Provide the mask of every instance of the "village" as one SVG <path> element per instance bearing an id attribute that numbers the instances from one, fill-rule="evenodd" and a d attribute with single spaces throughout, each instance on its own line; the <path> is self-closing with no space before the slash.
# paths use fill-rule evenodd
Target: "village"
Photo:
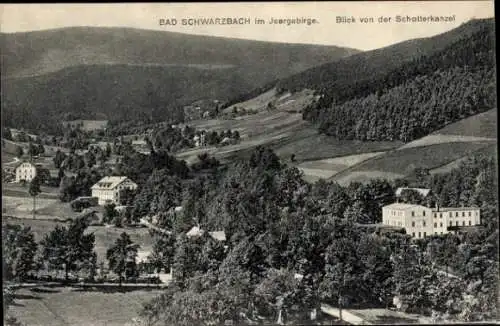
<path id="1" fill-rule="evenodd" d="M 123 160 L 123 154 L 128 155 L 134 152 L 147 157 L 154 153 L 155 147 L 148 138 L 154 135 L 151 129 L 143 141 L 136 137 L 128 143 L 120 137 L 111 142 L 90 140 L 87 149 L 72 149 L 59 146 L 41 150 L 33 145 L 31 138 L 26 142 L 19 142 L 19 138 L 15 136 L 10 140 L 2 140 L 21 147 L 16 152 L 23 155 L 3 164 L 3 182 L 4 222 L 17 220 L 28 226 L 31 221 L 75 221 L 82 218 L 95 235 L 112 227 L 116 238 L 120 229 L 135 236 L 139 243 L 130 242 L 136 249 L 126 254 L 124 269 L 118 273 L 105 263 L 107 248 L 99 249 L 94 274 L 89 280 L 86 268 L 65 275 L 61 280 L 72 280 L 86 286 L 111 286 L 117 282 L 126 286 L 163 288 L 172 282 L 174 273 L 171 258 L 158 258 L 153 245 L 144 246 L 144 237 L 172 236 L 180 230 L 165 220 L 180 221 L 185 209 L 182 205 L 170 207 L 167 211 L 152 211 L 142 216 L 134 217 L 134 199 L 140 189 L 138 184 L 129 176 L 115 174 Z M 379 223 L 358 224 L 359 228 L 375 234 L 386 234 L 390 232 L 409 235 L 416 240 L 449 233 L 460 234 L 481 228 L 480 208 L 476 207 L 439 207 L 437 198 L 431 189 L 408 187 L 398 187 L 391 196 L 396 199 L 380 208 L 381 219 Z M 320 311 L 323 316 L 329 316 L 356 324 L 369 322 L 369 315 L 375 310 L 339 310 L 323 302 Z M 228 239 L 223 229 L 205 229 L 198 219 L 195 225 L 183 231 L 186 237 L 195 243 L 207 235 L 222 245 L 223 250 L 228 250 Z M 82 183 L 83 188 L 73 192 L 64 189 L 82 175 L 75 166 L 78 159 L 82 159 L 81 168 L 102 171 L 100 177 L 94 176 L 94 182 Z M 207 135 L 211 135 L 210 131 L 198 132 L 184 126 L 193 147 L 200 148 L 207 146 Z M 379 310 L 381 314 L 390 316 L 396 320 L 414 320 L 427 321 L 426 317 L 389 310 Z M 54 282 L 60 277 L 50 271 L 50 267 L 46 264 L 44 272 L 38 271 L 37 279 Z M 232 133 L 221 133 L 220 145 L 225 145 Z M 27 200 L 13 210 L 10 201 L 17 202 L 21 197 Z M 310 315 L 311 320 L 318 320 L 318 313 L 314 308 Z M 399 310 L 402 306 L 400 299 L 394 297 L 394 304 Z M 300 281 L 305 275 L 295 272 L 295 278 Z M 10 134 L 17 135 L 18 130 L 10 130 Z M 52 200 L 51 204 L 46 205 L 45 200 Z M 88 157 L 90 152 L 97 159 Z M 177 126 L 166 129 L 176 130 Z M 112 239 L 107 239 L 108 246 Z M 50 205 L 59 209 L 51 209 Z"/>
<path id="2" fill-rule="evenodd" d="M 492 1 L 454 3 L 453 21 L 424 24 L 392 24 L 400 13 L 394 3 L 365 3 L 354 6 L 327 2 L 291 4 L 188 4 L 24 5 L 4 4 L 1 35 L 2 123 L 1 129 L 2 197 L 3 324 L 10 326 L 315 325 L 459 324 L 494 323 L 499 320 L 499 279 L 498 142 L 494 14 Z M 225 26 L 177 26 L 162 23 L 169 17 L 237 16 L 244 12 L 257 26 Z M 432 15 L 448 9 L 432 0 L 423 7 L 416 3 L 405 3 L 405 15 Z M 262 24 L 271 17 L 310 18 L 314 24 Z M 338 23 L 333 17 L 357 17 L 348 24 Z"/>

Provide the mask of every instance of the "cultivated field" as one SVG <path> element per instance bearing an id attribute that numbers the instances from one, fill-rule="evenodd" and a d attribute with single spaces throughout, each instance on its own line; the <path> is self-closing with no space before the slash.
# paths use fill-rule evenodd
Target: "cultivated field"
<path id="1" fill-rule="evenodd" d="M 309 161 L 302 163 L 297 166 L 304 174 L 305 181 L 313 182 L 319 180 L 320 178 L 327 179 L 344 170 L 352 166 L 360 163 L 368 159 L 375 157 L 384 153 L 385 152 L 372 152 L 370 153 L 366 153 L 355 155 L 351 155 L 313 161 Z"/>
<path id="2" fill-rule="evenodd" d="M 287 160 L 294 154 L 297 163 L 313 160 L 317 160 L 335 157 L 379 151 L 385 151 L 400 146 L 402 142 L 372 142 L 350 141 L 339 141 L 327 136 L 319 135 L 316 127 L 303 120 L 300 111 L 314 99 L 311 91 L 307 90 L 293 94 L 288 94 L 272 97 L 274 93 L 270 91 L 257 98 L 234 105 L 245 108 L 245 105 L 267 105 L 266 101 L 273 101 L 277 108 L 270 112 L 265 109 L 254 115 L 243 116 L 233 119 L 215 119 L 194 121 L 189 124 L 200 130 L 219 131 L 230 129 L 239 131 L 242 140 L 239 144 L 222 147 L 213 146 L 193 149 L 178 153 L 177 157 L 185 160 L 189 163 L 194 161 L 197 155 L 206 152 L 222 160 L 246 154 L 258 145 L 266 145 L 271 147 L 282 159 Z"/>
<path id="3" fill-rule="evenodd" d="M 83 289 L 68 287 L 39 287 L 30 289 L 20 289 L 16 291 L 14 305 L 8 308 L 12 315 L 25 325 L 62 326 L 115 326 L 133 325 L 132 320 L 137 317 L 143 303 L 159 295 L 162 291 L 157 289 L 147 290 L 119 291 L 118 289 L 106 292 L 102 290 Z"/>
<path id="4" fill-rule="evenodd" d="M 274 89 L 252 99 L 235 105 L 259 110 L 258 114 L 239 117 L 235 119 L 216 119 L 195 121 L 190 124 L 199 129 L 219 131 L 230 129 L 239 131 L 242 141 L 236 145 L 221 147 L 214 146 L 194 149 L 176 154 L 180 159 L 184 159 L 189 163 L 193 162 L 199 154 L 206 152 L 216 157 L 222 161 L 247 154 L 258 145 L 269 145 L 284 161 L 295 165 L 302 170 L 307 181 L 314 182 L 321 178 L 330 179 L 346 184 L 352 181 L 364 182 L 374 178 L 400 178 L 411 173 L 417 167 L 432 169 L 441 167 L 448 169 L 447 165 L 483 148 L 496 144 L 496 110 L 485 112 L 449 125 L 430 135 L 406 144 L 398 141 L 386 141 L 370 142 L 339 140 L 318 133 L 315 127 L 303 120 L 300 111 L 314 99 L 313 92 L 307 91 L 277 96 Z M 277 109 L 271 112 L 266 109 L 269 102 L 275 103 Z M 295 162 L 289 161 L 294 154 Z"/>
<path id="5" fill-rule="evenodd" d="M 340 182 L 345 183 L 352 181 L 360 181 L 383 177 L 389 179 L 398 178 L 412 173 L 416 167 L 431 169 L 442 166 L 471 154 L 483 148 L 494 145 L 496 141 L 476 141 L 474 142 L 459 142 L 445 143 L 426 146 L 406 148 L 389 152 L 366 161 L 342 172 L 334 176 L 333 179 Z"/>

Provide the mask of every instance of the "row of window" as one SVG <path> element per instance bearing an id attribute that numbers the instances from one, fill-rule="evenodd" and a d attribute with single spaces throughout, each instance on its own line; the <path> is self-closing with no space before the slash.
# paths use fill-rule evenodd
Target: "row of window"
<path id="1" fill-rule="evenodd" d="M 472 224 L 471 220 L 469 220 L 468 223 L 469 226 L 473 225 Z M 466 222 L 464 221 L 462 221 L 462 226 L 465 226 L 466 224 Z M 459 221 L 456 221 L 455 226 L 459 226 Z M 452 221 L 449 221 L 449 226 L 452 226 Z"/>
<path id="2" fill-rule="evenodd" d="M 420 232 L 418 232 L 418 238 L 421 238 L 422 237 L 422 233 Z M 423 232 L 423 236 L 425 239 L 426 235 L 426 232 Z M 416 233 L 414 232 L 413 231 L 412 236 L 415 237 Z M 437 232 L 434 233 L 437 235 Z M 440 233 L 443 234 L 443 232 Z"/>
<path id="3" fill-rule="evenodd" d="M 472 216 L 472 212 L 470 211 L 469 210 L 467 215 L 470 217 Z M 464 217 L 466 217 L 466 212 L 462 212 L 461 216 Z M 449 212 L 449 217 L 451 218 L 453 217 L 453 213 L 451 212 Z M 455 217 L 459 217 L 459 212 L 455 212 Z M 443 213 L 439 213 L 439 217 L 441 218 L 443 217 Z M 437 218 L 437 213 L 434 213 L 434 218 Z M 478 216 L 478 212 L 476 210 L 475 215 L 476 216 Z"/>
<path id="4" fill-rule="evenodd" d="M 469 226 L 471 226 L 473 221 L 469 220 L 468 223 Z M 422 226 L 424 227 L 426 226 L 426 222 L 424 221 L 423 220 Z M 462 226 L 466 226 L 466 222 L 464 221 L 462 221 Z M 437 228 L 437 222 L 434 222 L 434 228 Z M 449 221 L 449 226 L 451 226 L 453 225 L 452 221 Z M 458 226 L 459 226 L 459 221 L 456 221 L 455 225 Z M 439 227 L 443 227 L 443 223 L 441 221 Z M 412 227 L 415 227 L 415 222 L 412 222 Z"/>

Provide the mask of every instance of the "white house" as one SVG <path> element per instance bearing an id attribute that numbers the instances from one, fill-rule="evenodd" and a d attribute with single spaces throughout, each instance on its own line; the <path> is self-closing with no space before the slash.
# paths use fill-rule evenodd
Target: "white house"
<path id="1" fill-rule="evenodd" d="M 449 227 L 460 227 L 480 225 L 480 209 L 473 207 L 445 208 L 435 207 L 437 208 L 429 208 L 425 206 L 419 205 L 400 203 L 393 203 L 382 208 L 382 224 L 392 226 L 403 227 L 409 235 L 415 238 L 422 238 L 432 235 L 442 235 L 450 232 Z"/>
<path id="2" fill-rule="evenodd" d="M 132 190 L 136 190 L 138 185 L 128 178 L 124 176 L 109 176 L 101 179 L 101 180 L 91 187 L 92 193 L 92 197 L 98 197 L 98 204 L 101 205 L 108 203 L 120 204 L 120 191 L 126 189 Z"/>
<path id="3" fill-rule="evenodd" d="M 206 146 L 206 134 L 203 132 L 199 134 L 201 135 L 196 135 L 193 137 L 193 141 L 194 141 L 196 147 Z"/>
<path id="4" fill-rule="evenodd" d="M 16 181 L 18 183 L 24 180 L 24 181 L 29 182 L 36 176 L 37 172 L 37 168 L 35 164 L 28 162 L 23 162 L 15 169 Z"/>

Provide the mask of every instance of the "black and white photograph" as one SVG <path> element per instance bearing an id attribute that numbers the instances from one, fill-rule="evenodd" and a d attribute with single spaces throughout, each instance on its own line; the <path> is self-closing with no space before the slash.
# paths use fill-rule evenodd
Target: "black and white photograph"
<path id="1" fill-rule="evenodd" d="M 0 5 L 3 326 L 371 325 L 498 324 L 500 320 L 496 37 L 493 1 L 214 2 L 192 3 L 29 3 Z"/>

